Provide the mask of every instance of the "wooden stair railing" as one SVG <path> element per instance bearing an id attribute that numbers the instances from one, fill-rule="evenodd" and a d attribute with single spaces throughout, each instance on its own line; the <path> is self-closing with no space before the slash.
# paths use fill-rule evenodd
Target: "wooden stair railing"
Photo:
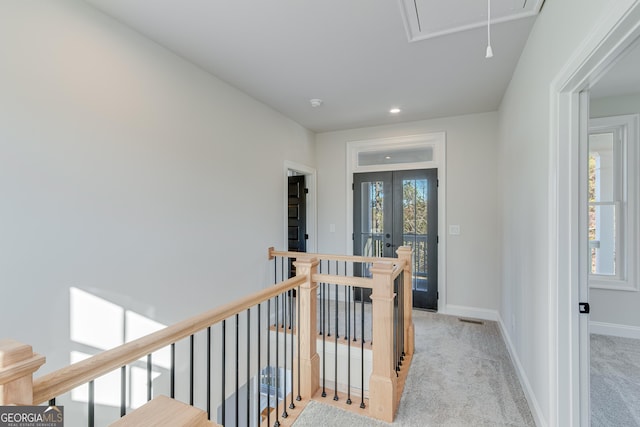
<path id="1" fill-rule="evenodd" d="M 373 337 L 373 370 L 370 380 L 368 415 L 389 422 L 393 421 L 399 400 L 396 369 L 393 365 L 395 338 L 393 319 L 395 306 L 394 281 L 402 273 L 404 278 L 402 286 L 404 297 L 402 304 L 404 351 L 410 357 L 413 353 L 413 324 L 411 316 L 411 248 L 403 247 L 398 250 L 399 259 L 392 259 L 298 253 L 269 251 L 270 257 L 283 256 L 295 258 L 296 276 L 271 287 L 186 320 L 35 379 L 33 375 L 45 361 L 44 357 L 33 353 L 30 346 L 11 340 L 0 340 L 0 405 L 16 404 L 23 405 L 42 404 L 163 348 L 252 308 L 264 302 L 295 289 L 299 291 L 299 323 L 296 328 L 300 347 L 296 352 L 295 361 L 299 361 L 300 371 L 297 375 L 300 380 L 299 393 L 303 399 L 311 399 L 319 389 L 319 356 L 317 352 L 317 326 L 318 282 L 325 282 L 372 289 Z M 349 262 L 373 262 L 373 278 L 349 277 L 317 273 L 320 259 L 328 259 Z M 201 420 L 201 416 L 192 411 L 183 412 L 182 403 L 160 397 L 117 421 L 116 426 L 141 425 L 137 419 L 148 412 L 155 413 L 155 408 L 164 404 L 177 408 L 172 413 L 179 414 L 192 413 L 195 420 Z M 166 425 L 199 425 L 188 422 L 181 424 L 170 422 Z"/>
<path id="2" fill-rule="evenodd" d="M 376 344 L 372 347 L 373 369 L 369 381 L 369 395 L 368 416 L 391 423 L 395 417 L 404 385 L 404 380 L 399 383 L 394 362 L 394 333 L 393 329 L 394 301 L 397 296 L 394 292 L 394 280 L 402 274 L 402 295 L 403 336 L 404 350 L 403 357 L 407 362 L 403 374 L 405 379 L 414 350 L 414 326 L 412 316 L 412 247 L 404 246 L 397 249 L 398 258 L 388 258 L 323 254 L 313 254 L 269 249 L 269 258 L 281 257 L 295 260 L 296 274 L 311 275 L 310 281 L 313 291 L 307 301 L 312 307 L 316 306 L 318 283 L 325 283 L 371 289 L 373 342 Z M 322 260 L 350 263 L 368 263 L 373 265 L 371 269 L 372 278 L 357 277 L 318 273 L 318 263 Z M 303 324 L 302 335 L 307 331 L 316 331 L 316 325 Z M 318 383 L 309 384 L 311 395 L 315 395 L 319 388 Z M 313 345 L 313 352 L 317 355 L 315 346 L 316 338 L 312 337 L 305 347 Z M 313 369 L 319 369 L 317 359 L 314 359 Z M 312 319 L 317 319 L 314 312 Z"/>

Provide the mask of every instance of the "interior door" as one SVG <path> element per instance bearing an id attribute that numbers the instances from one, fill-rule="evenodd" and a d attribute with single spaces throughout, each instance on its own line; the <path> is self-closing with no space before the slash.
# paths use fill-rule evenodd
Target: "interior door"
<path id="1" fill-rule="evenodd" d="M 307 190 L 305 187 L 305 175 L 288 176 L 288 251 L 306 252 L 306 241 L 308 237 L 306 230 L 306 196 Z M 289 277 L 295 276 L 295 267 L 291 258 L 289 261 Z"/>
<path id="2" fill-rule="evenodd" d="M 360 173 L 354 175 L 354 255 L 381 257 L 396 257 L 395 249 L 404 245 L 411 246 L 414 250 L 412 283 L 414 307 L 437 311 L 437 169 L 403 171 Z M 355 274 L 364 277 L 371 277 L 369 266 L 356 266 Z M 365 291 L 363 296 L 368 303 L 370 291 Z"/>
<path id="3" fill-rule="evenodd" d="M 438 288 L 437 248 L 438 242 L 437 229 L 437 169 L 399 171 L 393 173 L 394 218 L 393 229 L 393 241 L 392 246 L 394 250 L 401 246 L 410 246 L 413 250 L 413 272 L 412 283 L 414 307 L 432 310 L 437 310 Z"/>

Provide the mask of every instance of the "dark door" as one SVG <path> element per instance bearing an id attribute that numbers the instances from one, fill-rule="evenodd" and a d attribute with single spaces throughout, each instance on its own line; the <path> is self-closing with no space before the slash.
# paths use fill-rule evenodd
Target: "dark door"
<path id="1" fill-rule="evenodd" d="M 412 247 L 414 252 L 412 284 L 414 307 L 432 310 L 437 310 L 437 243 L 437 169 L 416 170 L 354 174 L 354 255 L 395 257 L 397 248 L 404 245 Z M 355 270 L 357 274 L 364 277 L 371 277 L 368 265 Z M 369 301 L 368 295 L 365 291 L 365 301 Z"/>
<path id="2" fill-rule="evenodd" d="M 307 191 L 305 187 L 305 175 L 293 176 L 288 177 L 288 251 L 306 252 L 306 242 L 307 238 L 306 227 L 306 195 Z M 289 277 L 295 276 L 295 269 L 290 258 L 289 267 Z"/>

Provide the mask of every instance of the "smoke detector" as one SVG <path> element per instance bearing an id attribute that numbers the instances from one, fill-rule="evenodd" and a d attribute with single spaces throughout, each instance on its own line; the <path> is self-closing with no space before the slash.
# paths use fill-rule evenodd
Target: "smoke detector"
<path id="1" fill-rule="evenodd" d="M 320 99 L 314 98 L 315 99 L 310 99 L 310 103 L 312 107 L 316 108 L 321 106 L 323 103 L 324 102 Z"/>

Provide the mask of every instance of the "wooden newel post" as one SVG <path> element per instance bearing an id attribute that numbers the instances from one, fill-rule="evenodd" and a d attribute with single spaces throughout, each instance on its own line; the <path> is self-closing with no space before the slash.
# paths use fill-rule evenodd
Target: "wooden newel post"
<path id="1" fill-rule="evenodd" d="M 299 258 L 294 263 L 296 270 L 296 276 L 306 276 L 306 281 L 300 285 L 300 305 L 298 338 L 300 341 L 300 364 L 301 396 L 306 399 L 310 399 L 316 392 L 319 388 L 319 372 L 320 360 L 316 349 L 317 337 L 317 283 L 312 281 L 312 275 L 317 272 L 319 262 L 317 258 Z"/>
<path id="2" fill-rule="evenodd" d="M 394 355 L 393 329 L 394 325 L 394 295 L 392 274 L 394 265 L 390 262 L 379 262 L 374 264 L 371 270 L 373 277 L 373 291 L 371 296 L 372 304 L 373 345 L 372 350 L 372 372 L 369 383 L 369 414 L 373 417 L 388 422 L 393 421 L 397 407 L 397 376 L 393 365 Z"/>
<path id="3" fill-rule="evenodd" d="M 34 353 L 31 346 L 9 339 L 2 339 L 0 342 L 0 405 L 33 405 L 33 373 L 39 369 L 45 362 L 45 357 Z"/>
<path id="4" fill-rule="evenodd" d="M 413 355 L 415 346 L 415 333 L 414 324 L 412 318 L 413 297 L 412 284 L 412 248 L 409 246 L 400 246 L 396 252 L 399 259 L 405 261 L 404 266 L 403 280 L 404 294 L 404 338 L 405 348 L 404 350 L 407 355 Z"/>

